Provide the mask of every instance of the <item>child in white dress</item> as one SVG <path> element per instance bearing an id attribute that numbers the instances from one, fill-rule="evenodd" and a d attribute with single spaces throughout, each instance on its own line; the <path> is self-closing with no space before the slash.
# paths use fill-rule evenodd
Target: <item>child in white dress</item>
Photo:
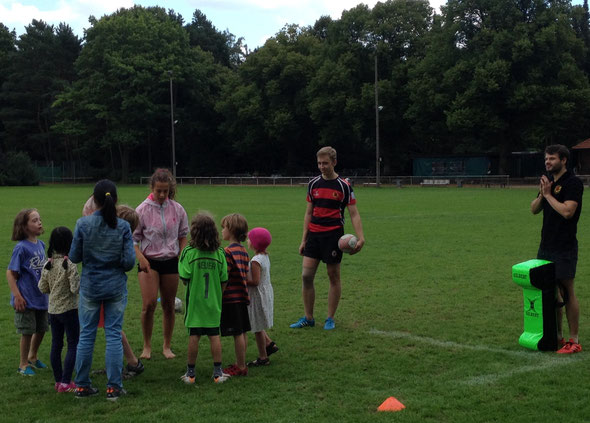
<path id="1" fill-rule="evenodd" d="M 248 275 L 248 288 L 250 299 L 250 304 L 248 308 L 251 329 L 255 334 L 256 343 L 258 348 L 258 359 L 247 363 L 248 367 L 253 367 L 264 366 L 270 364 L 268 356 L 278 350 L 278 346 L 272 341 L 266 332 L 266 329 L 270 329 L 273 325 L 273 311 L 274 295 L 270 277 L 270 262 L 268 254 L 266 250 L 270 244 L 272 239 L 270 232 L 264 228 L 254 228 L 248 234 L 248 247 L 256 252 L 250 263 L 250 267 Z"/>

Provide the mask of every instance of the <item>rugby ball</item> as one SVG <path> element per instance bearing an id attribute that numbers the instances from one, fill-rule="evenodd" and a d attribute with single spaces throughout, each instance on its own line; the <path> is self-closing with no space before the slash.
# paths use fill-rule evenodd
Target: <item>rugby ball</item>
<path id="1" fill-rule="evenodd" d="M 176 297 L 175 300 L 175 312 L 178 313 L 182 313 L 182 301 L 180 298 Z"/>
<path id="2" fill-rule="evenodd" d="M 340 238 L 338 242 L 338 247 L 342 252 L 349 253 L 350 255 L 356 246 L 358 240 L 357 239 L 355 235 L 350 234 L 346 234 L 341 237 Z"/>

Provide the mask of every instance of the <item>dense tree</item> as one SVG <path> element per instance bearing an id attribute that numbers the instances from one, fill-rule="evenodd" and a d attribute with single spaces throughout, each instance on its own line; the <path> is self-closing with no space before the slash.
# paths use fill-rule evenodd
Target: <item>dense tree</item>
<path id="1" fill-rule="evenodd" d="M 449 30 L 455 34 L 455 45 L 460 51 L 459 58 L 453 66 L 446 70 L 445 84 L 455 92 L 446 108 L 447 126 L 460 141 L 454 147 L 455 152 L 477 152 L 496 151 L 500 156 L 500 171 L 506 171 L 506 159 L 512 148 L 537 147 L 558 141 L 570 145 L 588 129 L 589 93 L 588 79 L 581 68 L 585 60 L 584 43 L 576 37 L 568 19 L 568 8 L 563 3 L 534 0 L 527 2 L 514 2 L 510 0 L 478 1 L 450 0 L 444 10 L 444 18 Z"/>
<path id="2" fill-rule="evenodd" d="M 171 165 L 170 110 L 170 79 L 172 79 L 177 107 L 179 96 L 195 104 L 201 103 L 214 72 L 202 69 L 213 66 L 210 55 L 190 47 L 188 34 L 177 20 L 160 7 L 146 8 L 137 6 L 130 9 L 121 9 L 114 14 L 91 20 L 91 27 L 87 30 L 85 46 L 76 64 L 78 78 L 72 89 L 65 92 L 56 105 L 62 107 L 62 132 L 78 134 L 79 129 L 86 131 L 85 149 L 102 151 L 103 162 L 96 163 L 98 167 L 110 164 L 113 170 L 120 167 L 122 180 L 127 180 L 131 152 L 144 161 L 143 172 L 149 172 L 154 164 Z M 201 116 L 195 116 L 195 123 L 200 120 Z M 190 122 L 189 117 L 182 124 Z"/>
<path id="3" fill-rule="evenodd" d="M 204 13 L 197 9 L 193 14 L 193 18 L 191 23 L 185 26 L 189 36 L 191 46 L 198 46 L 204 51 L 210 52 L 213 56 L 215 62 L 223 65 L 227 67 L 236 67 L 244 61 L 243 42 L 243 37 L 238 38 L 227 30 L 219 32 L 213 24 L 209 21 Z"/>
<path id="4" fill-rule="evenodd" d="M 228 139 L 233 140 L 233 144 L 249 167 L 268 173 L 275 171 L 284 170 L 290 174 L 301 171 L 303 153 L 309 151 L 309 145 L 316 145 L 315 132 L 307 109 L 308 101 L 306 88 L 314 71 L 314 64 L 311 54 L 318 44 L 317 39 L 298 26 L 292 25 L 285 28 L 262 47 L 248 56 L 248 60 L 239 68 L 237 78 L 232 79 L 231 83 L 225 87 L 217 107 L 226 119 L 221 129 Z"/>
<path id="5" fill-rule="evenodd" d="M 5 138 L 6 148 L 10 150 L 25 150 L 33 159 L 48 161 L 57 158 L 56 153 L 59 148 L 50 130 L 54 120 L 51 106 L 57 95 L 74 79 L 73 64 L 80 50 L 80 42 L 67 24 L 61 24 L 56 28 L 41 21 L 34 20 L 26 28 L 26 32 L 16 42 L 17 49 L 8 54 L 8 62 L 5 82 L 2 84 L 0 117 L 5 127 Z"/>
<path id="6" fill-rule="evenodd" d="M 570 0 L 449 0 L 436 15 L 426 0 L 388 0 L 371 7 L 361 4 L 343 12 L 338 20 L 323 15 L 310 27 L 288 25 L 253 52 L 228 30 L 220 32 L 200 10 L 195 10 L 190 24 L 172 10 L 135 6 L 91 21 L 83 46 L 64 23 L 55 28 L 35 20 L 19 38 L 0 24 L 0 100 L 1 150 L 24 150 L 35 160 L 63 160 L 79 162 L 92 175 L 126 179 L 130 173 L 149 174 L 155 166 L 171 166 L 170 88 L 172 84 L 178 171 L 180 175 L 303 173 L 316 172 L 309 158 L 319 146 L 330 144 L 338 149 L 341 166 L 349 175 L 356 170 L 373 172 L 375 164 L 375 58 L 378 70 L 380 145 L 384 174 L 407 173 L 414 155 L 467 154 L 499 154 L 503 171 L 510 151 L 558 142 L 572 146 L 590 133 L 590 27 L 588 5 L 572 6 Z"/>
<path id="7" fill-rule="evenodd" d="M 16 35 L 15 30 L 11 31 L 0 22 L 0 69 L 7 70 L 9 67 L 11 55 L 16 51 Z M 0 140 L 4 140 L 6 136 L 3 120 L 0 117 Z M 0 93 L 0 111 L 1 110 L 10 105 L 4 97 Z M 6 79 L 6 71 L 0 73 L 0 92 L 2 92 L 2 88 Z M 4 142 L 0 142 L 0 152 L 5 150 Z"/>

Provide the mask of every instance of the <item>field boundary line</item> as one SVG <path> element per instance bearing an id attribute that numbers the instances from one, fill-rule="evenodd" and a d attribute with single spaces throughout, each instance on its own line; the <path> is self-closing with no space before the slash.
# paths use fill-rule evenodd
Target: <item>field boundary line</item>
<path id="1" fill-rule="evenodd" d="M 555 367 L 575 363 L 583 360 L 585 358 L 578 356 L 563 356 L 549 355 L 542 353 L 509 350 L 480 345 L 475 345 L 463 344 L 451 341 L 443 341 L 428 337 L 414 335 L 410 333 L 398 331 L 384 331 L 372 329 L 368 332 L 373 335 L 383 336 L 396 339 L 406 339 L 412 341 L 426 344 L 437 347 L 462 349 L 474 351 L 504 354 L 513 357 L 524 358 L 528 360 L 534 359 L 536 363 L 523 365 L 518 367 L 501 372 L 470 377 L 463 380 L 458 380 L 457 382 L 473 386 L 494 383 L 500 379 L 512 376 L 517 374 L 549 369 Z"/>
<path id="2" fill-rule="evenodd" d="M 414 335 L 410 333 L 398 331 L 383 331 L 375 329 L 370 329 L 369 334 L 384 336 L 399 339 L 406 339 L 417 342 L 423 343 L 442 348 L 457 348 L 470 350 L 504 354 L 516 357 L 529 359 L 538 357 L 531 352 L 507 350 L 500 348 L 496 348 L 483 345 L 475 345 L 463 344 L 451 341 L 443 341 L 428 337 Z"/>
<path id="3" fill-rule="evenodd" d="M 536 364 L 523 366 L 497 373 L 487 374 L 479 376 L 470 377 L 459 382 L 471 386 L 489 384 L 497 382 L 500 379 L 512 376 L 518 374 L 539 371 L 574 363 L 583 360 L 580 358 L 576 359 L 572 357 L 551 357 L 553 358 L 542 360 Z"/>

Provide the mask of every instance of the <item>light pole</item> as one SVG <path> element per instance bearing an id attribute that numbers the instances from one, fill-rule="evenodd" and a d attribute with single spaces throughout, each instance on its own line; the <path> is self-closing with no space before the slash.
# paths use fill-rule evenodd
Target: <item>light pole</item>
<path id="1" fill-rule="evenodd" d="M 374 66 L 375 76 L 375 84 L 374 88 L 375 92 L 374 96 L 375 98 L 375 114 L 376 136 L 376 187 L 380 187 L 380 149 L 379 126 L 379 113 L 382 108 L 379 104 L 378 93 L 378 67 L 377 48 L 375 48 Z"/>
<path id="2" fill-rule="evenodd" d="M 176 169 L 175 146 L 175 131 L 174 116 L 173 93 L 173 82 L 172 80 L 173 70 L 168 70 L 170 85 L 170 94 L 171 126 L 171 130 L 172 152 L 172 167 L 173 175 L 176 179 Z"/>

